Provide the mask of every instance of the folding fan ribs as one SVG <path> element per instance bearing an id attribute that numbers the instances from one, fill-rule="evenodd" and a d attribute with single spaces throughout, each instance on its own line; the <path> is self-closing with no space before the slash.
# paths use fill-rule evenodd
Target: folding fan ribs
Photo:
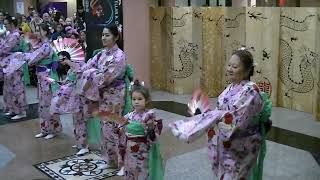
<path id="1" fill-rule="evenodd" d="M 191 100 L 192 101 L 188 103 L 189 111 L 194 115 L 203 113 L 209 110 L 210 106 L 209 98 L 199 89 L 198 89 L 194 91 Z"/>
<path id="2" fill-rule="evenodd" d="M 70 60 L 75 62 L 76 61 L 84 61 L 85 59 L 84 51 L 81 46 L 76 39 L 66 38 L 58 38 L 58 39 L 53 41 L 52 46 L 54 50 L 58 53 L 63 51 L 68 53 L 70 56 Z"/>
<path id="3" fill-rule="evenodd" d="M 127 119 L 126 119 L 118 114 L 114 113 L 110 111 L 106 111 L 98 112 L 97 111 L 92 114 L 97 117 L 98 117 L 103 121 L 111 122 L 115 122 L 120 125 L 126 125 L 128 123 Z"/>
<path id="4" fill-rule="evenodd" d="M 32 33 L 26 33 L 25 35 L 24 33 L 24 38 L 25 42 L 30 44 L 34 50 L 35 49 L 38 48 L 40 45 L 40 38 L 36 35 Z"/>

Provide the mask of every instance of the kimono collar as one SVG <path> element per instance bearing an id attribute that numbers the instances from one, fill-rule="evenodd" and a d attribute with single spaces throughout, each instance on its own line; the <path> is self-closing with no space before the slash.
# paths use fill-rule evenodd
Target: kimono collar
<path id="1" fill-rule="evenodd" d="M 112 54 L 119 49 L 117 44 L 116 44 L 110 49 L 105 49 L 107 48 L 104 49 L 107 55 Z"/>
<path id="2" fill-rule="evenodd" d="M 243 80 L 238 83 L 233 83 L 231 84 L 231 88 L 235 88 L 236 87 L 241 86 L 241 87 L 245 85 L 250 81 L 248 80 Z"/>
<path id="3" fill-rule="evenodd" d="M 147 113 L 147 109 L 142 110 L 144 111 L 140 111 L 134 110 L 135 113 L 140 115 L 145 113 L 146 111 Z"/>
<path id="4" fill-rule="evenodd" d="M 50 43 L 49 39 L 47 39 L 42 42 L 43 44 L 48 43 Z"/>
<path id="5" fill-rule="evenodd" d="M 11 33 L 10 31 L 11 34 L 18 33 L 20 34 L 18 29 L 14 29 Z"/>

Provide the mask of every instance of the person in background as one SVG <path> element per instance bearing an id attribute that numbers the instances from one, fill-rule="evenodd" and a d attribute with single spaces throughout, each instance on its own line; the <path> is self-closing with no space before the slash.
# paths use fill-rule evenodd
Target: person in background
<path id="1" fill-rule="evenodd" d="M 62 18 L 59 19 L 59 24 L 61 24 L 64 28 L 66 24 L 65 25 L 65 20 Z"/>
<path id="2" fill-rule="evenodd" d="M 5 29 L 4 21 L 5 17 L 3 12 L 1 10 L 0 13 L 0 41 L 4 40 L 4 39 L 6 35 L 6 27 Z"/>
<path id="3" fill-rule="evenodd" d="M 40 18 L 38 13 L 37 12 L 33 12 L 33 18 L 31 22 L 30 21 L 30 26 L 33 33 L 39 33 L 40 31 L 40 24 L 42 23 L 42 19 Z"/>
<path id="4" fill-rule="evenodd" d="M 65 34 L 63 32 L 63 25 L 61 24 L 57 24 L 55 32 L 52 34 L 51 39 L 51 40 L 55 40 L 59 38 L 59 37 L 64 38 L 65 36 Z"/>
<path id="5" fill-rule="evenodd" d="M 43 23 L 47 24 L 49 27 L 52 27 L 51 17 L 50 17 L 49 13 L 43 13 L 42 17 Z"/>
<path id="6" fill-rule="evenodd" d="M 73 28 L 74 28 L 74 26 L 72 18 L 68 18 L 70 17 L 66 18 L 65 22 L 65 26 L 69 26 Z"/>
<path id="7" fill-rule="evenodd" d="M 77 11 L 77 16 L 83 20 L 84 22 L 84 9 L 83 5 L 79 5 Z"/>
<path id="8" fill-rule="evenodd" d="M 67 38 L 78 39 L 79 38 L 79 34 L 76 29 L 72 28 L 71 26 L 67 26 L 65 29 L 66 33 L 65 37 Z"/>
<path id="9" fill-rule="evenodd" d="M 74 19 L 74 24 L 76 29 L 79 30 L 85 30 L 86 27 L 85 24 L 84 10 L 82 5 L 81 4 L 78 8 L 78 9 L 74 16 L 75 16 Z"/>
<path id="10" fill-rule="evenodd" d="M 84 51 L 86 52 L 87 45 L 86 40 L 86 32 L 83 30 L 81 30 L 80 33 L 79 43 L 81 44 Z"/>
<path id="11" fill-rule="evenodd" d="M 33 6 L 29 6 L 28 9 L 28 14 L 29 14 L 27 18 L 28 23 L 32 23 L 31 22 L 33 18 L 33 13 L 35 12 L 35 8 L 34 10 Z"/>
<path id="12" fill-rule="evenodd" d="M 31 32 L 31 29 L 27 21 L 27 19 L 25 15 L 22 15 L 21 18 L 21 22 L 20 27 L 22 32 L 24 33 Z"/>

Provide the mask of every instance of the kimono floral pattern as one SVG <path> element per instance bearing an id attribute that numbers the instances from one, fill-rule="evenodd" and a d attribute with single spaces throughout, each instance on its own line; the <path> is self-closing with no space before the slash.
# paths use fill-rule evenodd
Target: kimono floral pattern
<path id="1" fill-rule="evenodd" d="M 53 95 L 51 102 L 50 111 L 51 114 L 63 114 L 72 113 L 74 129 L 74 134 L 77 148 L 81 149 L 87 147 L 87 130 L 85 113 L 89 114 L 83 110 L 84 105 L 81 103 L 86 101 L 85 100 L 81 101 L 81 97 L 76 93 L 76 83 L 77 75 L 75 71 L 71 69 L 68 70 L 66 79 L 62 83 L 57 91 Z M 82 61 L 75 62 L 80 66 L 85 63 Z"/>
<path id="2" fill-rule="evenodd" d="M 37 71 L 38 86 L 39 100 L 39 104 L 38 111 L 40 119 L 40 123 L 41 133 L 46 134 L 55 134 L 62 131 L 62 126 L 61 126 L 59 114 L 50 114 L 50 108 L 52 96 L 51 82 L 46 79 L 50 77 L 50 69 L 45 70 L 47 71 Z M 30 66 L 34 65 L 39 66 L 38 64 L 44 59 L 49 58 L 51 58 L 54 51 L 51 46 L 49 42 L 44 42 L 41 47 L 33 52 L 29 53 L 26 53 L 26 57 L 25 57 L 27 61 Z"/>
<path id="3" fill-rule="evenodd" d="M 84 97 L 83 100 L 87 101 L 84 108 L 89 110 L 88 112 L 95 108 L 90 108 L 89 104 L 93 105 L 98 103 L 97 109 L 100 111 L 111 111 L 120 115 L 121 115 L 124 105 L 125 85 L 124 78 L 124 74 L 127 63 L 124 52 L 117 47 L 115 44 L 110 50 L 104 49 L 96 55 L 85 64 L 78 67 L 77 73 L 80 75 L 76 85 L 77 93 Z M 118 126 L 115 122 L 105 122 L 101 121 L 102 129 L 102 146 L 103 154 L 109 165 L 122 166 L 123 162 L 119 146 L 120 142 Z"/>
<path id="4" fill-rule="evenodd" d="M 149 176 L 149 169 L 148 165 L 149 157 L 149 150 L 152 143 L 156 141 L 156 139 L 152 141 L 146 137 L 140 138 L 133 138 L 128 134 L 126 134 L 127 141 L 126 145 L 125 164 L 125 175 L 126 179 L 131 180 L 147 180 Z M 138 122 L 142 123 L 146 128 L 147 121 L 152 122 L 155 124 L 155 115 L 153 111 L 154 110 L 146 110 L 142 112 L 140 112 L 134 111 L 126 115 L 125 118 L 129 120 L 129 122 Z M 155 131 L 158 136 L 159 132 L 158 131 L 156 127 Z M 124 132 L 126 132 L 126 128 L 124 128 Z"/>
<path id="5" fill-rule="evenodd" d="M 207 134 L 208 143 L 207 141 L 209 158 L 211 162 L 213 171 L 221 180 L 248 179 L 251 169 L 255 164 L 260 147 L 261 137 L 259 126 L 250 125 L 250 119 L 261 112 L 264 104 L 261 98 L 258 86 L 252 82 L 248 81 L 243 81 L 238 84 L 232 84 L 227 87 L 218 98 L 217 106 L 215 110 L 209 111 L 205 113 L 191 117 L 189 121 L 184 121 L 180 120 L 169 125 L 174 135 L 184 141 L 189 142 L 193 141 L 203 134 Z"/>
<path id="6" fill-rule="evenodd" d="M 26 104 L 25 89 L 23 81 L 23 75 L 21 69 L 9 74 L 5 72 L 6 67 L 12 62 L 20 61 L 20 56 L 16 57 L 20 53 L 14 52 L 20 43 L 20 33 L 16 30 L 12 31 L 0 45 L 0 64 L 4 83 L 3 87 L 4 111 L 8 111 L 15 114 L 19 114 L 23 113 L 26 109 Z"/>

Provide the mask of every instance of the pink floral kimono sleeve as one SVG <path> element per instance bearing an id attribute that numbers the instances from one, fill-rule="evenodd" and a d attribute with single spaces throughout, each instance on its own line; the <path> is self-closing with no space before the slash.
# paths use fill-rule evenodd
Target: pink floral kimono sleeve
<path id="1" fill-rule="evenodd" d="M 93 61 L 89 61 L 87 65 L 84 66 L 80 69 L 84 70 L 81 76 L 81 78 L 77 86 L 79 92 L 84 95 L 89 99 L 94 101 L 98 101 L 100 99 L 99 95 L 100 89 L 106 87 L 125 72 L 126 62 L 125 57 L 123 53 L 118 53 L 112 56 L 104 54 L 100 56 L 99 60 L 96 60 L 96 56 L 91 60 Z M 91 67 L 90 69 L 90 64 L 96 62 L 97 63 L 96 67 Z"/>
<path id="2" fill-rule="evenodd" d="M 227 92 L 223 92 L 219 99 L 225 98 L 229 98 L 228 103 L 221 104 L 221 106 L 212 111 L 206 112 L 206 113 L 191 117 L 188 121 L 179 120 L 169 125 L 172 131 L 172 133 L 180 139 L 187 142 L 191 142 L 193 141 L 205 133 L 210 127 L 218 126 L 219 132 L 219 137 L 223 140 L 228 140 L 234 132 L 238 129 L 245 129 L 249 124 L 250 119 L 254 116 L 259 114 L 263 107 L 263 102 L 261 98 L 259 93 L 259 89 L 254 86 L 250 85 L 245 85 L 236 95 L 230 96 Z"/>
<path id="3" fill-rule="evenodd" d="M 53 51 L 50 44 L 48 43 L 44 43 L 41 47 L 34 51 L 29 53 L 26 53 L 26 59 L 29 65 L 34 65 L 36 64 L 41 60 L 48 57 L 52 52 Z"/>
<path id="4" fill-rule="evenodd" d="M 115 61 L 111 61 L 106 67 L 103 71 L 104 72 L 102 76 L 103 81 L 99 85 L 103 86 L 104 85 L 108 85 L 114 81 L 116 79 L 122 76 L 123 75 L 124 77 L 124 74 L 126 66 L 126 59 L 124 54 L 119 55 L 121 56 L 115 57 L 116 59 Z"/>
<path id="5" fill-rule="evenodd" d="M 10 54 L 10 53 L 12 50 L 13 49 L 19 44 L 20 40 L 20 36 L 18 32 L 14 32 L 10 35 L 8 35 L 7 40 L 3 41 L 4 42 L 0 44 L 0 55 L 6 54 Z"/>

